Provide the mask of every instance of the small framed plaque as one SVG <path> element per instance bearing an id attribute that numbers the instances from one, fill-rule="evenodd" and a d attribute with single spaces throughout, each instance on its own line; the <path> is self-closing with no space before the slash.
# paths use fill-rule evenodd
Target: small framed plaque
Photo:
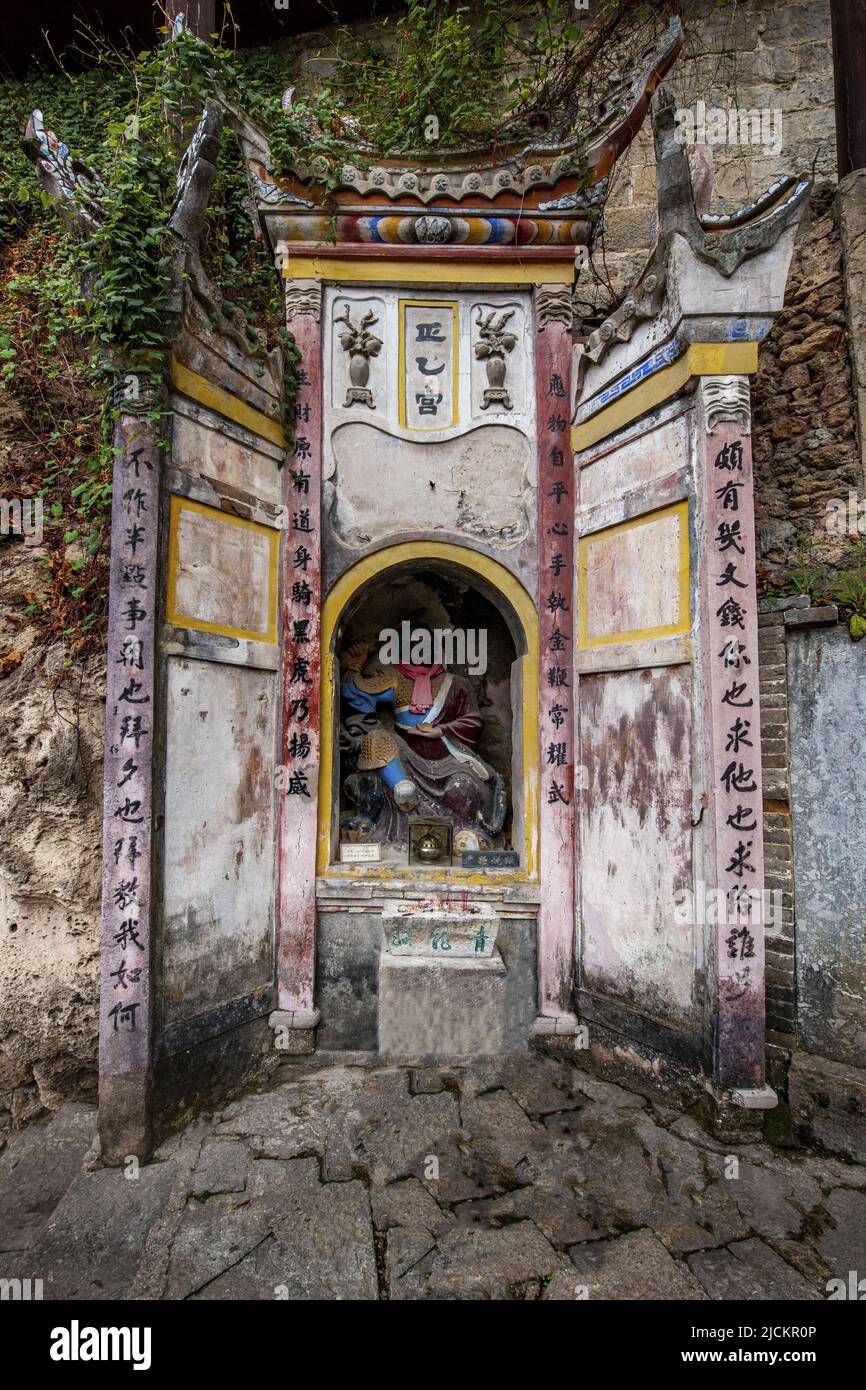
<path id="1" fill-rule="evenodd" d="M 519 852 L 512 850 L 482 850 L 464 850 L 462 854 L 462 868 L 519 868 Z"/>
<path id="2" fill-rule="evenodd" d="M 340 843 L 340 863 L 367 863 L 380 861 L 380 845 L 376 843 Z"/>

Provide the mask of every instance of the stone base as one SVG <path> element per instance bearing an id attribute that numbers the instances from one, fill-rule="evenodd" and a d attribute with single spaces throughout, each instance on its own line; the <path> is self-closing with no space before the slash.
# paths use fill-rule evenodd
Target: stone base
<path id="1" fill-rule="evenodd" d="M 269 1015 L 268 1023 L 274 1034 L 274 1048 L 282 1055 L 291 1056 L 310 1055 L 315 1051 L 316 1041 L 316 1028 L 320 1020 L 320 1011 L 316 1010 L 302 1012 L 298 1011 L 276 1010 Z"/>
<path id="2" fill-rule="evenodd" d="M 99 1081 L 99 1099 L 98 1130 L 101 1163 L 107 1166 L 123 1166 L 132 1155 L 144 1164 L 150 1156 L 153 1146 L 151 1119 L 151 1077 L 143 1071 L 114 1075 L 103 1074 Z"/>
<path id="3" fill-rule="evenodd" d="M 666 1105 L 692 1114 L 705 1129 L 723 1142 L 749 1142 L 760 1138 L 766 1115 L 778 1105 L 776 1093 L 770 1087 L 717 1091 L 699 1066 L 689 1066 L 648 1046 L 626 1038 L 593 1021 L 577 1019 L 576 1031 L 569 1031 L 569 1021 L 565 1019 L 553 1030 L 549 1020 L 538 1019 L 533 1030 L 532 1045 L 535 1049 L 570 1063 L 602 1079 Z"/>
<path id="4" fill-rule="evenodd" d="M 490 958 L 438 958 L 393 955 L 383 951 L 380 959 L 378 1029 L 380 1054 L 392 1061 L 422 1058 L 493 1056 L 504 1051 L 505 1027 L 506 968 L 498 950 Z"/>
<path id="5" fill-rule="evenodd" d="M 793 1054 L 788 1075 L 788 1091 L 792 1122 L 796 1136 L 801 1143 L 818 1145 L 860 1163 L 866 1163 L 866 1071 L 811 1054 L 798 1052 Z"/>

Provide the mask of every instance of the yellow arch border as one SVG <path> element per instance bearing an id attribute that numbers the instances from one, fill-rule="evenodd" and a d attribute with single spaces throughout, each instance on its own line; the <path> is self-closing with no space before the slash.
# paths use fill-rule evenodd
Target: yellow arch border
<path id="1" fill-rule="evenodd" d="M 522 881 L 536 879 L 538 870 L 539 700 L 539 622 L 534 601 L 518 579 L 500 563 L 474 550 L 445 542 L 417 541 L 387 547 L 363 558 L 344 573 L 328 594 L 323 605 L 321 631 L 322 670 L 321 675 L 321 756 L 319 777 L 317 871 L 320 876 L 336 869 L 330 861 L 335 702 L 335 674 L 336 656 L 333 649 L 338 623 L 349 602 L 368 582 L 385 571 L 408 562 L 440 561 L 450 563 L 482 578 L 509 603 L 522 629 L 526 650 L 519 658 L 522 720 L 521 740 L 524 842 L 523 865 L 519 871 L 494 871 L 497 882 L 504 878 Z M 489 883 L 492 874 L 452 871 L 448 875 L 449 883 Z M 364 877 L 385 878 L 405 877 L 405 868 L 364 866 Z"/>

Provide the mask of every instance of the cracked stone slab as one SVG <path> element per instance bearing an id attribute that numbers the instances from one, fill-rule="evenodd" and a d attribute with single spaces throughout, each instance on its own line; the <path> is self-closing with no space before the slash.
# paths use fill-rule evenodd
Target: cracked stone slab
<path id="1" fill-rule="evenodd" d="M 395 1227 L 415 1228 L 435 1233 L 454 1219 L 449 1212 L 444 1212 L 418 1179 L 410 1177 L 371 1190 L 370 1197 L 373 1220 L 376 1229 L 385 1231 Z"/>
<path id="2" fill-rule="evenodd" d="M 835 1277 L 847 1278 L 850 1271 L 857 1271 L 860 1278 L 866 1277 L 866 1194 L 846 1189 L 837 1189 L 826 1199 L 825 1208 L 829 1220 L 828 1227 L 816 1242 L 817 1248 Z"/>
<path id="3" fill-rule="evenodd" d="M 542 1170 L 544 1156 L 551 1148 L 550 1139 L 544 1128 L 532 1122 L 515 1099 L 506 1090 L 497 1090 L 463 1100 L 461 1111 L 464 1133 L 471 1143 L 472 1159 L 472 1172 L 480 1184 L 506 1190 L 522 1185 Z"/>
<path id="4" fill-rule="evenodd" d="M 586 1103 L 586 1097 L 575 1089 L 575 1069 L 562 1060 L 548 1057 L 543 1054 L 530 1054 L 523 1056 L 518 1054 L 487 1061 L 468 1072 L 462 1089 L 465 1096 L 474 1096 L 499 1088 L 505 1089 L 530 1117 L 535 1117 L 566 1110 L 576 1109 Z"/>
<path id="5" fill-rule="evenodd" d="M 659 1239 L 650 1230 L 638 1230 L 611 1240 L 601 1240 L 575 1246 L 570 1251 L 571 1260 L 590 1300 L 669 1300 L 686 1301 L 703 1300 L 705 1295 L 701 1285 L 684 1265 L 674 1259 Z"/>
<path id="6" fill-rule="evenodd" d="M 831 1191 L 839 1187 L 866 1190 L 866 1166 L 857 1165 L 840 1158 L 833 1159 L 809 1155 L 798 1160 L 797 1166 L 816 1181 L 823 1191 Z"/>
<path id="7" fill-rule="evenodd" d="M 461 1227 L 450 1230 L 426 1251 L 421 1250 L 427 1233 L 414 1232 L 414 1245 L 409 1241 L 406 1231 L 388 1234 L 389 1291 L 392 1300 L 512 1300 L 525 1297 L 523 1286 L 529 1282 L 547 1280 L 566 1267 L 565 1263 L 531 1222 L 526 1221 L 499 1229 L 473 1229 Z"/>
<path id="8" fill-rule="evenodd" d="M 822 1194 L 817 1182 L 791 1164 L 783 1171 L 772 1171 L 755 1164 L 740 1161 L 738 1177 L 726 1183 L 726 1187 L 749 1227 L 761 1236 L 769 1239 L 796 1236 L 802 1231 L 807 1214 L 822 1202 Z"/>
<path id="9" fill-rule="evenodd" d="M 239 1137 L 247 1140 L 258 1157 L 277 1159 L 287 1159 L 324 1154 L 323 1127 L 314 1101 L 307 1097 L 299 1084 L 289 1084 L 246 1097 L 230 1106 L 223 1112 L 215 1129 L 216 1137 Z"/>
<path id="10" fill-rule="evenodd" d="M 201 1197 L 210 1194 L 241 1193 L 245 1188 L 247 1173 L 251 1159 L 250 1152 L 243 1143 L 228 1141 L 213 1141 L 204 1145 L 188 1187 L 191 1196 Z"/>
<path id="11" fill-rule="evenodd" d="M 752 1301 L 815 1300 L 821 1296 L 813 1286 L 759 1238 L 749 1238 L 720 1249 L 703 1251 L 689 1257 L 688 1264 L 709 1298 L 716 1300 L 748 1300 Z"/>
<path id="12" fill-rule="evenodd" d="M 54 1299 L 82 1299 L 117 1300 L 129 1297 L 141 1261 L 148 1233 L 159 1219 L 169 1199 L 176 1175 L 176 1165 L 172 1161 L 141 1166 L 137 1179 L 126 1178 L 122 1169 L 105 1169 L 81 1174 L 75 1179 L 59 1203 L 41 1239 L 27 1256 L 45 1284 L 45 1296 Z"/>
<path id="13" fill-rule="evenodd" d="M 376 1183 L 386 1183 L 408 1175 L 423 1179 L 430 1158 L 441 1158 L 451 1145 L 460 1123 L 458 1101 L 450 1090 L 410 1094 L 406 1071 L 359 1073 L 352 1075 L 323 1077 L 324 1084 L 318 1098 L 324 1146 L 324 1176 L 329 1180 L 345 1180 L 363 1173 Z"/>
<path id="14" fill-rule="evenodd" d="M 646 1109 L 650 1103 L 646 1098 L 610 1082 L 604 1081 L 576 1068 L 574 1076 L 575 1089 L 594 1101 L 614 1109 L 626 1109 L 631 1110 Z"/>
<path id="15" fill-rule="evenodd" d="M 251 1166 L 246 1196 L 238 1200 L 218 1196 L 188 1203 L 173 1245 L 166 1290 L 167 1298 L 233 1297 L 232 1289 L 243 1286 L 261 1290 L 248 1296 L 275 1298 L 275 1285 L 285 1285 L 284 1298 L 305 1300 L 376 1299 L 378 1290 L 369 1201 L 362 1182 L 322 1183 L 316 1158 L 286 1160 L 255 1160 Z M 275 1270 L 281 1276 L 269 1283 Z M 275 1243 L 264 1248 L 272 1235 Z"/>
<path id="16" fill-rule="evenodd" d="M 68 1103 L 47 1120 L 38 1121 L 10 1138 L 0 1157 L 0 1249 L 7 1251 L 24 1249 L 31 1245 L 44 1230 L 53 1211 L 82 1168 L 82 1163 L 94 1137 L 96 1126 L 96 1107 L 78 1103 Z"/>
<path id="17" fill-rule="evenodd" d="M 620 1109 L 601 1113 L 595 1104 L 591 1112 L 582 1111 L 573 1122 L 588 1147 L 581 1153 L 585 1178 L 576 1188 L 581 1213 L 600 1236 L 645 1227 L 654 1231 L 671 1251 L 680 1254 L 747 1234 L 747 1229 L 730 1196 L 708 1178 L 701 1153 L 673 1137 L 643 1113 Z"/>

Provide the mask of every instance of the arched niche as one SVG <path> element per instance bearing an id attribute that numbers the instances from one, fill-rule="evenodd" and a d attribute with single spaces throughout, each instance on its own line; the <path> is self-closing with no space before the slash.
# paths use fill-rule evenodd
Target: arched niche
<path id="1" fill-rule="evenodd" d="M 322 615 L 322 754 L 319 783 L 318 874 L 344 877 L 405 878 L 408 865 L 390 862 L 360 866 L 339 865 L 340 771 L 340 671 L 338 657 L 345 639 L 367 612 L 388 612 L 388 597 L 376 609 L 376 597 L 399 591 L 401 580 L 410 594 L 417 585 L 438 576 L 445 591 L 449 587 L 478 595 L 480 609 L 488 606 L 510 644 L 512 655 L 510 677 L 510 840 L 520 857 L 519 868 L 508 870 L 464 870 L 458 865 L 437 871 L 448 875 L 448 882 L 483 882 L 493 874 L 523 880 L 537 877 L 538 849 L 538 616 L 532 599 L 512 573 L 490 557 L 464 547 L 436 541 L 420 541 L 388 547 L 363 558 L 343 574 L 326 597 Z"/>

